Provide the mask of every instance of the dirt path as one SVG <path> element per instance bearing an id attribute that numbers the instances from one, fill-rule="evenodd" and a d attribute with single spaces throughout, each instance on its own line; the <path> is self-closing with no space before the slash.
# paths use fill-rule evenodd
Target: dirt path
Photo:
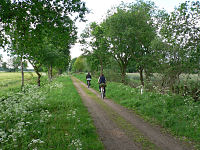
<path id="1" fill-rule="evenodd" d="M 100 94 L 93 89 L 89 88 L 90 94 L 88 94 L 88 90 L 85 84 L 76 79 L 72 77 L 72 79 L 76 88 L 88 109 L 94 121 L 95 126 L 96 126 L 98 134 L 99 134 L 100 138 L 104 145 L 106 150 L 137 150 L 144 149 L 148 150 L 151 149 L 174 150 L 191 150 L 192 148 L 187 145 L 182 143 L 171 136 L 166 134 L 162 134 L 160 127 L 154 127 L 145 122 L 139 117 L 132 112 L 115 103 L 108 99 L 100 100 Z"/>

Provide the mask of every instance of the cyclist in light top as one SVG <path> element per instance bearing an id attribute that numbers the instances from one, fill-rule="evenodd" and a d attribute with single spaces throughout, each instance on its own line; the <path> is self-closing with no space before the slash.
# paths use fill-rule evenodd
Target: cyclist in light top
<path id="1" fill-rule="evenodd" d="M 106 79 L 104 75 L 105 74 L 101 74 L 101 75 L 98 80 L 99 86 L 99 91 L 101 91 L 101 86 L 99 85 L 104 84 L 104 95 L 106 91 L 106 87 L 105 89 L 106 85 Z"/>

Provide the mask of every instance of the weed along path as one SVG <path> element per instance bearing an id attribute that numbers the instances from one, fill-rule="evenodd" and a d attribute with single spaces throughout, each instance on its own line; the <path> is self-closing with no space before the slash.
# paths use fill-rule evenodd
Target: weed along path
<path id="1" fill-rule="evenodd" d="M 87 87 L 84 83 L 73 77 L 72 76 L 72 80 L 76 88 L 93 119 L 99 135 L 101 140 L 103 143 L 106 150 L 159 150 L 157 149 L 164 150 L 191 150 L 192 148 L 187 145 L 182 143 L 171 136 L 163 133 L 161 131 L 158 127 L 153 127 L 144 121 L 132 112 L 131 112 L 119 105 L 115 103 L 108 99 L 101 100 L 99 93 L 92 89 Z"/>

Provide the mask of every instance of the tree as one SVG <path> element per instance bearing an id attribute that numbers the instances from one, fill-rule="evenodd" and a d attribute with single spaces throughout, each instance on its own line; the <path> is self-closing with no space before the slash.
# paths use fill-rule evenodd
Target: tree
<path id="1" fill-rule="evenodd" d="M 61 74 L 63 70 L 67 70 L 68 64 L 69 66 L 70 56 L 70 52 L 68 47 L 70 46 L 70 45 L 66 43 L 62 45 L 61 44 L 57 46 L 52 42 L 50 41 L 53 39 L 49 38 L 45 38 L 43 41 L 43 43 L 46 43 L 41 47 L 43 47 L 44 55 L 42 60 L 43 62 L 43 66 L 45 66 L 48 70 L 48 76 L 50 81 L 52 80 L 53 74 L 52 72 L 53 68 L 57 70 L 58 70 L 59 74 Z M 72 42 L 69 44 L 73 44 Z M 65 41 L 68 42 L 70 41 Z"/>
<path id="2" fill-rule="evenodd" d="M 5 63 L 4 61 L 2 64 L 2 67 L 4 71 L 8 70 L 7 65 L 6 61 Z"/>
<path id="3" fill-rule="evenodd" d="M 38 87 L 40 84 L 40 77 L 39 68 L 44 64 L 45 64 L 47 48 L 45 48 L 44 43 L 46 36 L 51 38 L 49 43 L 51 43 L 55 49 L 62 50 L 60 49 L 69 51 L 70 45 L 73 44 L 76 38 L 76 29 L 74 25 L 74 21 L 69 17 L 73 14 L 76 15 L 74 19 L 80 18 L 82 21 L 84 15 L 87 10 L 85 6 L 85 3 L 80 0 L 72 1 L 58 0 L 55 2 L 54 0 L 44 1 L 39 1 L 31 0 L 20 2 L 22 1 L 6 1 L 4 0 L 0 2 L 1 11 L 0 9 L 1 24 L 6 35 L 4 38 L 8 37 L 11 42 L 11 51 L 21 57 L 21 60 L 28 59 L 33 66 L 38 76 Z M 22 82 L 23 80 L 23 72 L 22 74 Z M 5 45 L 5 42 L 1 45 Z M 23 64 L 22 69 L 23 71 Z M 23 87 L 23 81 L 22 84 Z"/>
<path id="4" fill-rule="evenodd" d="M 75 63 L 77 58 L 73 58 L 70 62 L 69 71 L 72 71 L 74 64 Z"/>
<path id="5" fill-rule="evenodd" d="M 140 73 L 141 81 L 142 85 L 144 85 L 143 77 L 142 73 L 144 69 L 144 62 L 145 64 L 144 56 L 148 54 L 149 49 L 151 41 L 156 36 L 155 29 L 153 25 L 153 20 L 152 15 L 154 8 L 154 3 L 148 2 L 139 1 L 135 4 L 129 4 L 127 5 L 123 4 L 111 11 L 111 12 L 106 19 L 102 24 L 105 29 L 105 33 L 110 46 L 108 51 L 115 59 L 118 63 L 120 67 L 122 79 L 123 84 L 125 81 L 126 71 L 129 61 L 133 59 L 137 62 L 138 68 Z"/>
<path id="6" fill-rule="evenodd" d="M 128 64 L 127 69 L 128 74 L 129 73 L 133 73 L 138 71 L 137 67 L 136 62 L 135 60 L 131 59 Z"/>
<path id="7" fill-rule="evenodd" d="M 21 65 L 21 59 L 18 57 L 15 57 L 11 58 L 11 66 L 14 72 L 17 71 L 18 71 L 18 70 Z"/>
<path id="8" fill-rule="evenodd" d="M 87 59 L 91 65 L 92 69 L 94 70 L 98 69 L 99 64 L 100 66 L 100 71 L 102 75 L 103 71 L 103 70 L 106 65 L 109 61 L 109 53 L 107 52 L 108 46 L 109 46 L 106 38 L 105 35 L 103 26 L 99 25 L 95 22 L 92 22 L 89 28 L 86 28 L 85 32 L 81 34 L 82 40 L 81 39 L 81 44 L 85 46 L 84 47 L 83 52 L 84 50 L 86 55 L 87 53 Z M 88 47 L 91 47 L 92 49 L 93 50 L 88 50 Z M 88 42 L 87 40 L 89 39 L 90 41 Z"/>
<path id="9" fill-rule="evenodd" d="M 85 70 L 86 66 L 85 65 L 85 61 L 86 61 L 83 56 L 81 56 L 77 58 L 73 66 L 73 70 L 76 72 L 83 72 Z"/>
<path id="10" fill-rule="evenodd" d="M 13 57 L 12 56 L 10 60 L 11 62 L 10 61 L 11 65 L 10 63 L 11 68 L 14 72 L 19 70 L 20 68 L 21 70 L 21 58 L 16 56 Z M 24 60 L 23 64 L 23 68 L 26 69 L 28 65 L 26 61 Z"/>
<path id="11" fill-rule="evenodd" d="M 181 5 L 170 14 L 165 17 L 162 24 L 161 25 L 161 29 L 160 31 L 161 37 L 166 44 L 167 45 L 167 49 L 165 49 L 163 53 L 165 53 L 165 58 L 162 63 L 168 66 L 163 72 L 166 83 L 165 84 L 171 86 L 169 87 L 173 87 L 174 84 L 179 82 L 179 77 L 181 73 L 191 73 L 195 71 L 193 70 L 200 70 L 199 65 L 200 56 L 199 45 L 199 39 L 200 33 L 199 26 L 200 14 L 199 16 L 200 8 L 200 3 L 199 1 L 193 2 L 186 1 L 185 3 L 179 4 Z"/>

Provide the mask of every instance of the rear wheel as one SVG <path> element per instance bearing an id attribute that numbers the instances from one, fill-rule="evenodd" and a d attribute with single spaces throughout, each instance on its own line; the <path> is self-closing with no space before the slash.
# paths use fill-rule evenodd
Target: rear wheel
<path id="1" fill-rule="evenodd" d="M 88 89 L 90 86 L 90 80 L 87 81 Z"/>
<path id="2" fill-rule="evenodd" d="M 103 100 L 105 96 L 104 91 L 104 87 L 102 85 L 101 90 L 101 97 Z"/>

